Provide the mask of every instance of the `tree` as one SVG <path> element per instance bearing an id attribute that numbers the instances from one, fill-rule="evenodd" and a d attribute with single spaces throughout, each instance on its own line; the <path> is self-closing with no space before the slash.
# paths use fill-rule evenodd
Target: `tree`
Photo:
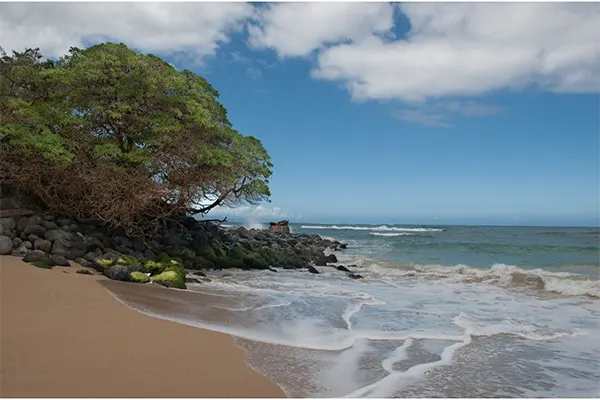
<path id="1" fill-rule="evenodd" d="M 219 205 L 236 205 L 267 200 L 270 195 L 268 183 L 272 167 L 269 155 L 257 138 L 244 136 L 233 128 L 227 117 L 227 111 L 218 101 L 218 92 L 203 78 L 188 70 L 179 71 L 156 56 L 139 54 L 122 44 L 107 43 L 84 49 L 71 48 L 68 54 L 57 60 L 44 60 L 39 49 L 27 49 L 24 53 L 13 52 L 11 57 L 2 51 L 0 62 L 0 144 L 2 152 L 0 179 L 11 179 L 19 189 L 35 196 L 43 207 L 55 212 L 80 218 L 99 219 L 111 225 L 139 231 L 153 227 L 166 218 L 187 213 L 205 213 Z"/>

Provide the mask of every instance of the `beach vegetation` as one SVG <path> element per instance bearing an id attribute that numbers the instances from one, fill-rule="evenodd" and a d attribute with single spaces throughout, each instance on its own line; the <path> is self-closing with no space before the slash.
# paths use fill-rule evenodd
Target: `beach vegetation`
<path id="1" fill-rule="evenodd" d="M 227 111 L 219 101 L 219 93 L 207 80 L 188 70 L 180 71 L 157 56 L 139 53 L 122 44 L 104 43 L 84 49 L 74 48 L 58 59 L 46 59 L 38 48 L 8 54 L 0 48 L 0 174 L 23 192 L 33 196 L 45 211 L 79 219 L 94 218 L 111 227 L 122 228 L 130 235 L 141 235 L 161 229 L 170 218 L 192 214 L 204 214 L 218 206 L 235 206 L 268 201 L 270 196 L 269 183 L 273 165 L 260 140 L 236 131 L 228 118 Z"/>
<path id="2" fill-rule="evenodd" d="M 136 257 L 124 255 L 120 255 L 116 263 L 127 267 L 137 267 L 142 265 L 142 264 Z"/>

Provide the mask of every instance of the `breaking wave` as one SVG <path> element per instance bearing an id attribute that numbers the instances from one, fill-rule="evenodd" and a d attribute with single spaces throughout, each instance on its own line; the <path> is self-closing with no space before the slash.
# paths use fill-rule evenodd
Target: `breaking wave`
<path id="1" fill-rule="evenodd" d="M 567 272 L 552 272 L 540 269 L 525 270 L 516 266 L 501 264 L 495 264 L 489 269 L 481 269 L 463 265 L 452 266 L 420 265 L 393 265 L 383 266 L 376 263 L 363 267 L 375 277 L 384 277 L 396 279 L 439 280 L 449 283 L 458 283 L 475 284 L 479 283 L 490 284 L 506 287 L 525 288 L 571 296 L 584 296 L 600 298 L 600 278 L 586 275 Z"/>
<path id="2" fill-rule="evenodd" d="M 408 236 L 412 236 L 415 234 L 406 232 L 391 233 L 373 232 L 369 233 L 374 236 L 387 237 L 391 237 Z"/>
<path id="3" fill-rule="evenodd" d="M 417 228 L 389 227 L 385 225 L 377 226 L 344 226 L 332 225 L 328 226 L 322 225 L 302 225 L 301 229 L 329 230 L 351 230 L 362 231 L 385 232 L 441 232 L 445 229 L 435 228 L 422 228 L 424 227 Z"/>

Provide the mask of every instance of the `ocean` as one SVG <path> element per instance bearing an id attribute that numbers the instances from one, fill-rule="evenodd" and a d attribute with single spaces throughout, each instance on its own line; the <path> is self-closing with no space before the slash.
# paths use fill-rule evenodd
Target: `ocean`
<path id="1" fill-rule="evenodd" d="M 297 270 L 263 271 L 209 271 L 210 282 L 190 286 L 189 291 L 198 294 L 197 300 L 177 303 L 163 309 L 151 309 L 122 298 L 127 305 L 154 316 L 231 334 L 246 354 L 248 364 L 278 384 L 291 397 L 600 397 L 600 232 L 597 228 L 365 225 L 293 224 L 292 232 L 316 234 L 348 243 L 348 250 L 336 253 L 339 263 L 362 275 L 365 279 L 354 280 L 332 267 L 318 267 L 319 275 Z"/>

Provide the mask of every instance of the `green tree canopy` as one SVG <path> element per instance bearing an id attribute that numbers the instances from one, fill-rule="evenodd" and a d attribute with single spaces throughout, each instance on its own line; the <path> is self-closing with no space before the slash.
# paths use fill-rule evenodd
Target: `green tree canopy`
<path id="1" fill-rule="evenodd" d="M 259 140 L 236 131 L 228 119 L 226 110 L 218 101 L 218 92 L 203 78 L 188 70 L 180 71 L 156 56 L 137 53 L 123 44 L 106 43 L 85 49 L 71 48 L 68 54 L 57 60 L 44 60 L 38 48 L 9 56 L 2 50 L 0 62 L 0 142 L 2 153 L 0 164 L 0 179 L 10 179 L 21 189 L 36 196 L 42 205 L 53 211 L 82 218 L 97 218 L 115 226 L 139 228 L 142 222 L 155 221 L 181 213 L 205 213 L 219 205 L 236 205 L 267 200 L 270 195 L 268 183 L 272 167 L 269 156 Z"/>

